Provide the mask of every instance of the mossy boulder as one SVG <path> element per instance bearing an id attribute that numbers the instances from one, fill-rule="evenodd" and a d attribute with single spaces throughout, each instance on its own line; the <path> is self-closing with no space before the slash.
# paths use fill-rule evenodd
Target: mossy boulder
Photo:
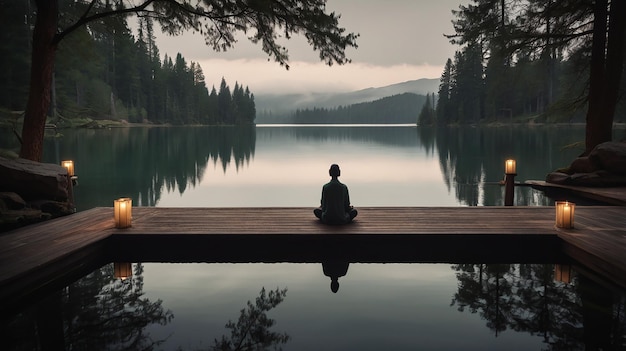
<path id="1" fill-rule="evenodd" d="M 626 186 L 626 142 L 605 142 L 595 147 L 587 157 L 580 157 L 574 160 L 568 168 L 556 171 L 547 175 L 546 182 L 555 184 L 572 185 L 596 187 L 615 187 Z"/>
<path id="2" fill-rule="evenodd" d="M 7 230 L 48 219 L 70 214 L 75 212 L 70 188 L 72 184 L 65 169 L 59 165 L 35 162 L 23 159 L 9 159 L 0 157 L 0 210 L 0 231 Z"/>
<path id="3" fill-rule="evenodd" d="M 0 157 L 0 185 L 0 192 L 11 192 L 19 194 L 21 198 L 27 201 L 39 199 L 47 199 L 57 201 L 69 201 L 68 184 L 69 180 L 66 169 L 60 165 L 36 162 L 20 158 L 16 159 L 9 159 Z"/>

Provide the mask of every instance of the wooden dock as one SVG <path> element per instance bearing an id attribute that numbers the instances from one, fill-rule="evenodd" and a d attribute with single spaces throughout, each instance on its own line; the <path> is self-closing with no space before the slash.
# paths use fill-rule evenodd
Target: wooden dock
<path id="1" fill-rule="evenodd" d="M 559 263 L 568 261 L 626 289 L 626 207 L 600 206 L 577 206 L 575 228 L 568 230 L 556 229 L 554 207 L 416 207 L 359 208 L 359 215 L 353 223 L 342 226 L 323 225 L 312 215 L 312 208 L 166 208 L 142 207 L 134 208 L 132 228 L 114 229 L 113 208 L 96 208 L 0 234 L 0 303 L 6 306 L 46 288 L 59 287 L 104 264 L 111 262 L 314 262 L 337 259 L 353 262 L 435 262 L 458 263 Z"/>

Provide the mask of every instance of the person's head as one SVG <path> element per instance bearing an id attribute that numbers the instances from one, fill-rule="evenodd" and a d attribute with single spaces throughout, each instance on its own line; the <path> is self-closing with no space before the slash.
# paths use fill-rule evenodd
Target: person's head
<path id="1" fill-rule="evenodd" d="M 338 165 L 336 164 L 332 164 L 330 167 L 329 172 L 330 176 L 334 178 L 339 177 L 340 175 L 340 169 Z"/>
<path id="2" fill-rule="evenodd" d="M 330 286 L 332 292 L 336 294 L 339 289 L 339 284 L 338 280 L 332 280 Z"/>

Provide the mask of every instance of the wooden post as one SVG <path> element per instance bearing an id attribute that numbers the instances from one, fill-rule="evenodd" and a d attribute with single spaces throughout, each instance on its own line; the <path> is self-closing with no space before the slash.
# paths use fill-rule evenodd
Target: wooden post
<path id="1" fill-rule="evenodd" d="M 514 179 L 516 174 L 505 174 L 505 206 L 513 206 L 514 204 Z"/>
<path id="2" fill-rule="evenodd" d="M 67 170 L 67 184 L 68 202 L 71 208 L 72 212 L 76 212 L 76 208 L 74 200 L 74 196 L 73 187 L 77 185 L 78 178 L 75 174 L 74 168 L 74 164 L 72 160 L 65 160 L 61 162 L 61 166 Z"/>
<path id="3" fill-rule="evenodd" d="M 77 179 L 77 176 L 67 174 L 67 181 L 68 201 L 72 210 L 72 212 L 76 212 L 76 207 L 74 197 L 73 187 Z"/>

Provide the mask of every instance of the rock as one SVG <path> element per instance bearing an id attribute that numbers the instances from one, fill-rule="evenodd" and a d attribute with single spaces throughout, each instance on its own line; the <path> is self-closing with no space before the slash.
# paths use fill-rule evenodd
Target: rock
<path id="1" fill-rule="evenodd" d="M 570 175 L 566 173 L 560 172 L 551 172 L 553 173 L 549 173 L 546 177 L 546 182 L 556 184 L 568 184 L 568 183 L 570 179 Z"/>
<path id="2" fill-rule="evenodd" d="M 26 203 L 18 194 L 11 192 L 0 192 L 0 205 L 3 209 L 12 210 L 17 210 L 22 209 L 26 207 Z"/>
<path id="3" fill-rule="evenodd" d="M 35 209 L 23 209 L 21 210 L 12 210 L 4 211 L 0 212 L 0 232 L 2 232 L 21 227 L 22 226 L 39 222 L 46 220 L 51 218 L 51 215 Z"/>
<path id="4" fill-rule="evenodd" d="M 17 194 L 27 201 L 35 199 L 40 199 L 44 198 L 56 201 L 65 202 L 69 202 L 68 189 L 68 179 L 66 169 L 59 165 L 36 162 L 20 158 L 12 160 L 0 157 L 0 188 L 0 192 L 13 192 Z"/>
<path id="5" fill-rule="evenodd" d="M 626 176 L 618 175 L 605 171 L 601 170 L 596 172 L 584 173 L 577 173 L 570 175 L 558 172 L 553 172 L 547 175 L 546 182 L 555 184 L 592 187 L 609 187 L 626 186 Z"/>
<path id="6" fill-rule="evenodd" d="M 573 175 L 572 180 L 577 184 L 593 187 L 611 187 L 626 186 L 626 176 L 617 174 L 604 170 L 600 170 L 595 172 L 586 174 L 588 176 L 578 178 Z"/>
<path id="7" fill-rule="evenodd" d="M 547 175 L 546 182 L 550 183 L 567 185 L 595 187 L 613 187 L 626 186 L 626 142 L 605 142 L 595 147 L 590 153 L 588 157 L 580 157 L 574 160 L 566 170 L 553 172 Z"/>
<path id="8" fill-rule="evenodd" d="M 595 147 L 589 154 L 589 159 L 601 169 L 608 171 L 608 172 L 620 175 L 626 175 L 626 143 L 622 142 L 605 142 Z"/>
<path id="9" fill-rule="evenodd" d="M 23 159 L 7 159 L 0 156 L 0 231 L 10 230 L 18 227 L 69 214 L 74 213 L 75 209 L 71 197 L 71 185 L 65 168 L 59 165 L 34 162 Z"/>
<path id="10" fill-rule="evenodd" d="M 588 157 L 577 157 L 571 164 L 569 168 L 569 173 L 573 174 L 574 173 L 591 173 L 598 170 L 600 168 Z"/>
<path id="11" fill-rule="evenodd" d="M 74 213 L 74 207 L 70 203 L 66 202 L 62 202 L 47 200 L 36 200 L 30 202 L 31 208 L 38 209 L 42 212 L 50 214 L 53 218 Z"/>

